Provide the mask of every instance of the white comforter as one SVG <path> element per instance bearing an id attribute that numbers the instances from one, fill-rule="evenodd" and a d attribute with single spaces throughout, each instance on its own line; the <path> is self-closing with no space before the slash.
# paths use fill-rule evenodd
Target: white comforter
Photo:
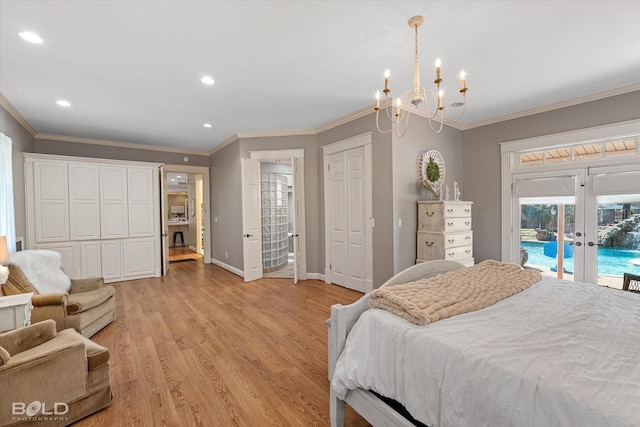
<path id="1" fill-rule="evenodd" d="M 436 322 L 426 326 L 418 326 L 381 309 L 371 309 L 362 314 L 348 336 L 345 349 L 338 362 L 331 385 L 342 399 L 350 389 L 360 388 L 372 390 L 403 403 L 413 416 L 431 427 L 574 426 L 640 426 L 640 295 L 591 285 L 546 278 L 524 291 L 484 309 Z"/>

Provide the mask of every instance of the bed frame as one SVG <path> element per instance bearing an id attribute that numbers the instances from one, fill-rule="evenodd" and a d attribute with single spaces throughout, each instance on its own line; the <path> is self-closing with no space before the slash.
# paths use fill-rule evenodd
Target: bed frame
<path id="1" fill-rule="evenodd" d="M 330 385 L 330 411 L 331 427 L 344 427 L 345 402 L 347 403 L 364 418 L 375 427 L 387 426 L 415 427 L 412 423 L 372 393 L 364 389 L 349 390 L 344 400 L 338 399 Z M 347 336 L 362 313 L 369 309 L 369 295 L 367 294 L 352 304 L 348 305 L 335 304 L 331 308 L 331 317 L 326 322 L 328 329 L 328 378 L 331 383 L 337 361 L 344 349 Z M 381 286 L 382 287 L 405 283 L 463 268 L 462 264 L 453 261 L 437 260 L 414 265 L 395 275 Z"/>

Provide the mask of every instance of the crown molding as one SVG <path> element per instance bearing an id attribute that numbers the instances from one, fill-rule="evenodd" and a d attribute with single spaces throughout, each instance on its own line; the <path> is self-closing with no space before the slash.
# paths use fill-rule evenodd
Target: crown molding
<path id="1" fill-rule="evenodd" d="M 8 100 L 5 96 L 0 93 L 0 104 L 15 120 L 19 122 L 24 129 L 34 138 L 37 134 L 35 130 L 28 122 L 15 108 Z"/>
<path id="2" fill-rule="evenodd" d="M 175 147 L 171 147 L 151 145 L 114 141 L 93 139 L 60 135 L 39 133 L 34 137 L 37 139 L 52 140 L 56 141 L 89 144 L 134 149 L 167 152 L 196 155 L 209 156 L 208 152 L 189 149 L 182 149 Z"/>
<path id="3" fill-rule="evenodd" d="M 585 103 L 640 90 L 640 83 L 621 87 L 576 98 L 547 105 L 500 116 L 489 119 L 471 123 L 461 126 L 459 129 L 464 131 L 475 128 L 506 121 L 551 111 Z"/>

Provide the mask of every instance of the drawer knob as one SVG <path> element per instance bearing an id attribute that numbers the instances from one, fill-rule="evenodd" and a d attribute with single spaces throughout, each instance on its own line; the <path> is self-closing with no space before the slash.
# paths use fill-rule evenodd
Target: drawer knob
<path id="1" fill-rule="evenodd" d="M 465 208 L 465 213 L 469 213 L 470 212 L 470 208 Z"/>
<path id="2" fill-rule="evenodd" d="M 450 208 L 448 209 L 447 210 L 448 213 L 453 213 L 453 209 Z"/>
<path id="3" fill-rule="evenodd" d="M 434 242 L 427 242 L 429 241 L 425 242 L 427 246 L 431 247 L 432 245 L 433 247 Z"/>
<path id="4" fill-rule="evenodd" d="M 470 225 L 470 222 L 469 221 L 465 221 L 465 225 Z"/>
<path id="5" fill-rule="evenodd" d="M 465 251 L 466 254 L 470 254 L 471 252 L 472 251 L 468 249 L 466 250 Z"/>
<path id="6" fill-rule="evenodd" d="M 435 213 L 436 212 L 426 212 L 426 215 L 429 217 L 433 216 Z"/>
<path id="7" fill-rule="evenodd" d="M 470 236 L 466 236 L 465 239 L 466 240 L 470 240 Z"/>
<path id="8" fill-rule="evenodd" d="M 455 241 L 455 239 L 449 239 L 448 242 L 450 243 L 454 243 Z"/>
<path id="9" fill-rule="evenodd" d="M 451 257 L 453 257 L 455 254 L 456 253 L 450 252 L 449 255 Z"/>
<path id="10" fill-rule="evenodd" d="M 450 227 L 451 227 L 455 224 L 453 222 L 449 222 L 446 224 Z"/>

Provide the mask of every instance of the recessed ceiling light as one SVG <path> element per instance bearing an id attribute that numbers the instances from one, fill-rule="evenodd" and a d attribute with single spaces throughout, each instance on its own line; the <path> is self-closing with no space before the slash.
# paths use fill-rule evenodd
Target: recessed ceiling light
<path id="1" fill-rule="evenodd" d="M 63 107 L 70 107 L 71 105 L 68 101 L 64 100 L 60 100 L 56 101 L 56 104 Z"/>
<path id="2" fill-rule="evenodd" d="M 214 79 L 210 76 L 204 76 L 201 78 L 201 82 L 204 84 L 208 85 L 212 85 L 215 83 Z"/>
<path id="3" fill-rule="evenodd" d="M 18 35 L 22 38 L 27 41 L 35 44 L 39 44 L 43 43 L 43 39 L 35 33 L 27 31 L 22 31 L 24 32 L 19 32 Z"/>
<path id="4" fill-rule="evenodd" d="M 211 128 L 213 126 L 209 123 L 205 123 L 204 122 L 203 127 L 207 128 Z"/>

